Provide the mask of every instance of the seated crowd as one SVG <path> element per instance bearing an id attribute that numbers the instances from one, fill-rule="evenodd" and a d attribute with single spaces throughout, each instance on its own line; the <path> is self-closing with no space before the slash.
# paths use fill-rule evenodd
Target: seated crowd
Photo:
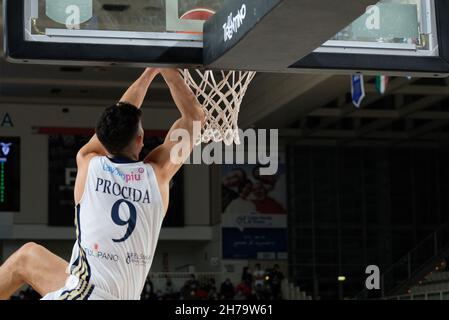
<path id="1" fill-rule="evenodd" d="M 277 264 L 272 269 L 264 270 L 261 268 L 260 264 L 256 264 L 255 272 L 251 272 L 249 268 L 244 268 L 240 283 L 234 285 L 230 279 L 226 279 L 218 288 L 213 278 L 198 280 L 193 273 L 190 277 L 179 290 L 175 289 L 171 278 L 166 278 L 166 282 L 164 288 L 155 289 L 154 285 L 151 278 L 148 279 L 142 294 L 142 300 L 277 300 L 282 299 L 282 292 L 281 288 L 284 277 Z"/>
<path id="2" fill-rule="evenodd" d="M 155 289 L 153 282 L 150 277 L 148 278 L 141 296 L 141 300 L 278 300 L 282 299 L 282 292 L 281 288 L 284 277 L 277 264 L 271 269 L 263 270 L 260 264 L 256 264 L 255 269 L 252 273 L 248 267 L 245 267 L 242 274 L 240 283 L 234 285 L 230 279 L 226 279 L 218 289 L 214 278 L 202 279 L 200 282 L 193 273 L 178 291 L 169 277 L 166 278 L 164 287 Z M 29 287 L 12 297 L 12 300 L 37 300 L 41 297 Z"/>

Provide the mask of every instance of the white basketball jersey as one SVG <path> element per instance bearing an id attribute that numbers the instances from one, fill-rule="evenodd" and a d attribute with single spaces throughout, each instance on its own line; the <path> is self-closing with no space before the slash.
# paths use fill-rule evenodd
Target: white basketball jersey
<path id="1" fill-rule="evenodd" d="M 61 295 L 61 299 L 88 299 L 90 294 L 95 290 L 116 299 L 133 300 L 139 299 L 152 263 L 164 216 L 163 203 L 154 170 L 150 165 L 139 162 L 132 163 L 124 162 L 119 163 L 106 157 L 95 157 L 90 162 L 83 197 L 76 209 L 77 242 L 74 247 L 68 272 L 79 280 L 72 290 L 68 290 Z"/>

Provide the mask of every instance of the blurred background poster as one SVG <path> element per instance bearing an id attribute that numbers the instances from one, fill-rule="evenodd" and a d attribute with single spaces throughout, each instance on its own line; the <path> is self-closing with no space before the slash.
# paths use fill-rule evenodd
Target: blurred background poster
<path id="1" fill-rule="evenodd" d="M 287 260 L 287 213 L 285 164 L 281 161 L 276 175 L 270 176 L 260 176 L 259 171 L 260 165 L 223 165 L 221 170 L 222 184 L 222 227 L 223 259 L 239 259 Z"/>

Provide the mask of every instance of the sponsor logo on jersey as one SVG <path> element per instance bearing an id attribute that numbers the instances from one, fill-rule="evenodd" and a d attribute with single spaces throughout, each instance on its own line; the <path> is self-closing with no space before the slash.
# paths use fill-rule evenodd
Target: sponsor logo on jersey
<path id="1" fill-rule="evenodd" d="M 87 255 L 87 256 L 103 260 L 114 262 L 118 262 L 120 257 L 116 254 L 108 252 L 105 252 L 101 251 L 98 244 L 93 244 L 93 248 L 85 247 L 83 248 Z"/>
<path id="2" fill-rule="evenodd" d="M 120 178 L 126 183 L 141 181 L 142 179 L 142 175 L 145 171 L 145 169 L 143 168 L 139 168 L 138 167 L 137 172 L 132 171 L 129 173 L 125 173 L 117 168 L 108 164 L 109 163 L 103 162 L 102 167 L 103 171 L 104 171 L 112 175 L 116 176 Z"/>
<path id="3" fill-rule="evenodd" d="M 127 264 L 131 264 L 137 266 L 145 266 L 150 265 L 152 260 L 152 256 L 151 255 L 139 254 L 138 253 L 128 252 L 127 255 L 126 262 Z"/>

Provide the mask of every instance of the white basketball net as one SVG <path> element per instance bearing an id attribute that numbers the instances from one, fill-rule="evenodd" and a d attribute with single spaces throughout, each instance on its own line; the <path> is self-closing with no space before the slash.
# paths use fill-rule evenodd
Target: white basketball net
<path id="1" fill-rule="evenodd" d="M 199 101 L 202 105 L 206 115 L 206 121 L 201 133 L 201 137 L 196 142 L 196 146 L 202 143 L 217 142 L 223 142 L 227 145 L 240 144 L 239 130 L 238 125 L 238 118 L 241 104 L 249 85 L 257 72 L 245 71 L 221 71 L 215 72 L 208 70 L 204 71 L 198 70 L 192 71 L 186 70 L 180 70 L 186 82 L 192 89 Z"/>

